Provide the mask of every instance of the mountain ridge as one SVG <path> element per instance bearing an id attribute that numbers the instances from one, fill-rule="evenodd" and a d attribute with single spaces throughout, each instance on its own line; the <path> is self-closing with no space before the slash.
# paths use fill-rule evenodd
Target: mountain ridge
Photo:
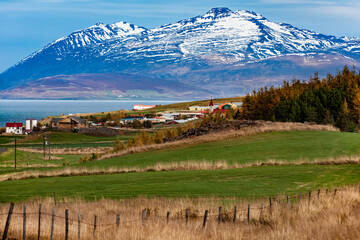
<path id="1" fill-rule="evenodd" d="M 134 74 L 141 78 L 154 78 L 166 81 L 176 81 L 194 89 L 194 95 L 198 89 L 217 95 L 217 90 L 223 78 L 227 77 L 231 80 L 226 82 L 231 86 L 223 86 L 221 96 L 227 95 L 242 94 L 262 85 L 275 84 L 288 79 L 293 69 L 296 78 L 305 78 L 314 72 L 321 71 L 325 74 L 345 65 L 358 65 L 360 60 L 360 39 L 353 37 L 337 37 L 318 33 L 309 30 L 296 28 L 289 24 L 272 22 L 258 13 L 245 10 L 232 11 L 226 7 L 210 9 L 206 14 L 149 29 L 124 22 L 109 24 L 99 23 L 56 40 L 0 74 L 0 90 L 6 91 L 21 87 L 26 88 L 27 83 L 46 77 L 61 75 L 121 73 L 126 74 Z M 273 77 L 266 82 L 259 81 L 267 75 Z M 264 74 L 257 71 L 253 64 L 257 64 L 258 69 L 264 69 Z M 237 85 L 241 92 L 235 92 L 232 85 Z M 212 76 L 201 71 L 217 72 Z M 296 73 L 298 68 L 303 69 L 301 74 Z M 15 84 L 10 81 L 15 78 L 19 79 Z M 229 67 L 235 74 L 229 75 Z"/>

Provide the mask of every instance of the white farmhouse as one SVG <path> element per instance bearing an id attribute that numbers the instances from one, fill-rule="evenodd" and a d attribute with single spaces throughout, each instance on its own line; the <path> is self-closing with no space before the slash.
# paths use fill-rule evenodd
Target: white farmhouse
<path id="1" fill-rule="evenodd" d="M 139 104 L 135 104 L 134 106 L 134 110 L 144 110 L 152 108 L 156 106 L 157 105 L 147 105 Z"/>
<path id="2" fill-rule="evenodd" d="M 19 134 L 19 135 L 23 134 L 23 126 L 22 128 L 23 124 L 21 123 L 17 123 L 13 122 L 15 123 L 6 123 L 6 133 L 11 134 Z"/>

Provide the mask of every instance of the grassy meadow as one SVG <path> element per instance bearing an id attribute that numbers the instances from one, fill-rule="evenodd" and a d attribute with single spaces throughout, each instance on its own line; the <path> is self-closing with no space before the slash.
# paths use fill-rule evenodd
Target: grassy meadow
<path id="1" fill-rule="evenodd" d="M 75 146 L 81 148 L 77 154 L 53 154 L 54 159 L 44 161 L 42 152 L 31 152 L 29 147 L 18 150 L 18 170 L 13 170 L 14 149 L 9 146 L 9 139 L 0 140 L 0 147 L 9 148 L 0 154 L 0 213 L 6 214 L 9 202 L 15 202 L 16 212 L 21 212 L 21 205 L 26 202 L 30 212 L 36 212 L 37 204 L 43 203 L 45 212 L 50 212 L 53 205 L 51 198 L 55 191 L 58 203 L 56 212 L 61 215 L 65 209 L 70 209 L 73 220 L 77 213 L 82 213 L 86 222 L 91 222 L 93 215 L 98 215 L 101 223 L 113 222 L 115 213 L 121 213 L 123 231 L 117 232 L 108 225 L 100 226 L 97 238 L 114 238 L 145 239 L 150 236 L 159 239 L 200 239 L 233 239 L 236 233 L 239 238 L 254 239 L 260 238 L 267 239 L 298 239 L 314 235 L 316 239 L 328 239 L 334 236 L 345 236 L 349 239 L 356 239 L 360 234 L 354 221 L 354 213 L 360 212 L 360 195 L 357 189 L 348 186 L 358 186 L 360 177 L 360 135 L 356 133 L 349 133 L 334 131 L 315 131 L 295 130 L 271 131 L 226 138 L 220 140 L 197 142 L 190 138 L 181 145 L 165 145 L 162 149 L 133 153 L 129 152 L 125 155 L 87 162 L 79 163 L 80 157 L 85 155 L 86 146 L 112 146 L 117 137 L 95 137 L 72 133 L 53 132 L 51 139 L 59 150 Z M 269 197 L 296 196 L 301 192 L 305 197 L 310 190 L 315 193 L 319 188 L 322 192 L 321 199 L 307 204 L 298 204 L 296 198 L 291 200 L 291 207 L 278 203 L 272 214 L 265 210 L 263 219 L 259 219 L 259 207 L 253 209 L 250 225 L 246 221 L 246 203 L 256 204 L 267 203 Z M 217 206 L 224 206 L 224 214 L 229 220 L 234 204 L 242 208 L 238 213 L 237 223 L 216 225 Z M 21 140 L 18 144 L 42 147 L 42 136 Z M 184 216 L 185 209 L 190 209 L 192 224 L 188 227 L 176 221 Z M 151 221 L 142 226 L 138 222 L 141 209 L 147 209 Z M 331 191 L 336 188 L 353 189 L 348 192 L 341 190 L 336 198 L 324 195 L 325 188 Z M 207 228 L 201 228 L 202 215 L 205 208 L 210 210 L 209 222 Z M 36 222 L 29 219 L 29 236 L 36 238 Z M 19 238 L 21 230 L 16 223 L 10 230 L 10 237 Z M 171 211 L 170 223 L 166 225 L 155 219 L 164 218 L 167 210 Z M 84 239 L 90 237 L 91 227 L 83 226 Z M 336 224 L 349 227 L 339 235 L 334 230 L 340 231 Z M 320 225 L 329 232 L 317 232 L 315 226 Z M 75 223 L 70 226 L 73 240 L 76 231 Z M 122 141 L 135 136 L 132 134 L 121 136 Z M 49 234 L 48 220 L 42 233 Z M 64 238 L 59 228 L 56 233 L 58 238 Z M 153 229 L 164 229 L 160 234 Z M 21 221 L 16 215 L 13 221 Z M 4 224 L 4 219 L 0 217 L 0 224 Z M 226 234 L 219 229 L 227 229 Z M 131 219 L 130 223 L 126 223 L 126 219 Z"/>
<path id="2" fill-rule="evenodd" d="M 185 196 L 192 197 L 239 197 L 246 198 L 276 196 L 284 193 L 293 194 L 321 188 L 328 188 L 358 183 L 360 176 L 360 165 L 332 165 L 328 166 L 314 165 L 292 166 L 267 166 L 236 169 L 169 171 L 115 174 L 84 176 L 74 176 L 30 179 L 0 182 L 0 202 L 19 201 L 37 197 L 49 197 L 56 191 L 58 198 L 78 197 L 90 200 L 105 198 L 118 199 L 140 197 L 181 197 Z"/>
<path id="3" fill-rule="evenodd" d="M 90 162 L 81 164 L 81 166 L 90 167 L 142 167 L 153 166 L 159 163 L 173 163 L 187 161 L 208 161 L 210 162 L 223 161 L 229 164 L 245 164 L 260 161 L 277 160 L 290 161 L 323 159 L 344 156 L 360 155 L 360 135 L 355 133 L 316 131 L 293 131 L 289 132 L 274 132 L 264 133 L 238 138 L 187 146 L 134 154 L 98 161 Z"/>

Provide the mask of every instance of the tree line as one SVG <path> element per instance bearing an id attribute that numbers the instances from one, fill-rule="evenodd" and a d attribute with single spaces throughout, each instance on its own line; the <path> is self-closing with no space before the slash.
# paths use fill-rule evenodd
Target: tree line
<path id="1" fill-rule="evenodd" d="M 307 82 L 293 79 L 291 82 L 284 81 L 282 85 L 278 87 L 271 86 L 270 88 L 265 87 L 246 95 L 243 101 L 241 117 L 245 119 L 257 119 L 273 121 L 294 122 L 314 122 L 320 124 L 331 124 L 337 126 L 343 131 L 356 131 L 360 122 L 360 71 L 356 71 L 354 66 L 351 70 L 346 66 L 335 75 L 328 74 L 326 78 L 320 79 L 317 72 Z"/>

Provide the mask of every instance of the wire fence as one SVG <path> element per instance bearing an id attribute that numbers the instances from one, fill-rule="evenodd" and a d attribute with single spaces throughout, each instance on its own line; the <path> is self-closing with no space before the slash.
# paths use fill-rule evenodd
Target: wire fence
<path id="1" fill-rule="evenodd" d="M 55 220 L 62 220 L 64 224 L 63 228 L 65 239 L 68 239 L 69 233 L 69 226 L 72 225 L 72 232 L 77 231 L 77 239 L 81 239 L 81 231 L 82 226 L 87 226 L 87 231 L 93 231 L 93 235 L 95 236 L 97 229 L 101 227 L 110 228 L 114 228 L 118 230 L 121 224 L 122 227 L 127 224 L 140 223 L 144 225 L 151 221 L 163 222 L 167 224 L 170 222 L 179 221 L 187 223 L 194 220 L 202 219 L 202 227 L 205 228 L 210 218 L 217 221 L 218 223 L 231 222 L 235 223 L 246 222 L 250 224 L 252 220 L 256 218 L 260 221 L 264 218 L 265 213 L 270 220 L 274 210 L 279 206 L 288 207 L 294 203 L 302 203 L 307 201 L 309 204 L 326 196 L 335 200 L 336 196 L 339 191 L 346 191 L 346 188 L 341 189 L 335 189 L 331 191 L 327 189 L 324 193 L 319 190 L 314 193 L 310 191 L 306 194 L 300 193 L 292 196 L 288 195 L 281 197 L 270 197 L 266 204 L 261 203 L 259 207 L 249 203 L 247 207 L 239 208 L 235 205 L 232 212 L 224 212 L 221 206 L 216 214 L 209 214 L 209 210 L 205 210 L 203 214 L 193 213 L 187 208 L 184 215 L 182 211 L 176 216 L 171 216 L 171 212 L 167 212 L 166 215 L 150 214 L 150 209 L 144 209 L 138 217 L 126 219 L 121 218 L 120 214 L 115 214 L 115 221 L 107 222 L 101 222 L 97 215 L 94 215 L 94 221 L 83 221 L 82 214 L 78 213 L 78 218 L 69 217 L 69 212 L 66 208 L 64 215 L 55 214 L 56 207 L 52 206 L 52 214 L 42 210 L 42 205 L 39 204 L 38 212 L 27 212 L 25 203 L 22 207 L 23 212 L 17 212 L 13 211 L 15 203 L 10 203 L 9 211 L 6 213 L 0 213 L 0 219 L 6 218 L 5 226 L 2 235 L 3 240 L 7 239 L 7 235 L 12 221 L 12 217 L 19 218 L 18 222 L 22 220 L 22 239 L 26 239 L 28 220 L 37 220 L 38 236 L 39 240 L 42 232 L 40 227 L 44 224 L 45 218 L 51 218 L 50 239 L 53 239 L 54 229 L 54 224 Z M 360 185 L 357 190 L 360 192 Z M 77 225 L 77 230 L 73 227 Z M 56 206 L 56 197 L 54 203 Z"/>

